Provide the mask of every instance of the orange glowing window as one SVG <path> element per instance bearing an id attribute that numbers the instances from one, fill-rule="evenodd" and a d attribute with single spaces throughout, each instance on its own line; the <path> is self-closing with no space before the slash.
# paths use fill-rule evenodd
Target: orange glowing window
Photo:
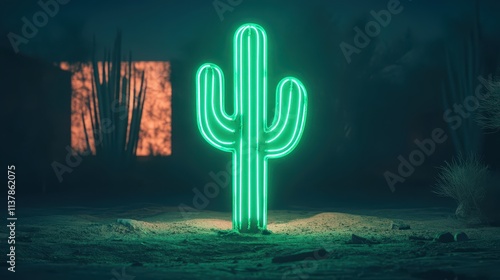
<path id="1" fill-rule="evenodd" d="M 133 68 L 140 71 L 144 71 L 147 83 L 143 114 L 140 126 L 139 138 L 136 152 L 137 156 L 166 156 L 171 154 L 171 97 L 170 66 L 170 62 L 152 61 L 137 61 L 132 63 Z M 87 143 L 84 130 L 84 121 L 88 136 L 91 150 L 95 155 L 95 146 L 93 137 L 90 126 L 91 122 L 89 108 L 93 109 L 92 105 L 89 106 L 88 99 L 92 91 L 92 67 L 91 63 L 80 63 L 72 64 L 64 62 L 59 66 L 64 70 L 71 71 L 72 75 L 71 82 L 72 86 L 71 117 L 71 142 L 72 148 L 78 152 L 84 152 L 87 147 Z M 133 78 L 138 85 L 140 82 L 140 77 Z"/>

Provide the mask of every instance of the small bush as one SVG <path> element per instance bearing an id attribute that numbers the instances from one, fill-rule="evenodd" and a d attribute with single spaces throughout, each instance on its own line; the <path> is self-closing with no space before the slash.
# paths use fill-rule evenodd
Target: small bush
<path id="1" fill-rule="evenodd" d="M 471 218 L 475 217 L 480 218 L 482 215 L 482 205 L 487 191 L 487 187 L 492 180 L 492 175 L 487 165 L 482 164 L 478 156 L 474 154 L 470 154 L 467 156 L 460 155 L 455 159 L 450 162 L 445 162 L 445 165 L 441 167 L 436 186 L 435 193 L 441 196 L 453 198 L 457 202 L 458 206 L 456 212 L 456 216 L 460 218 Z"/>

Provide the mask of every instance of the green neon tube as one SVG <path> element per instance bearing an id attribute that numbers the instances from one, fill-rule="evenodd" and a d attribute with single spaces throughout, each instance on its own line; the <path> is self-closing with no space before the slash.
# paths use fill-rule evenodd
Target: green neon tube
<path id="1" fill-rule="evenodd" d="M 276 100 L 275 115 L 270 125 L 267 116 L 267 37 L 263 27 L 249 23 L 239 27 L 234 36 L 234 114 L 225 113 L 225 92 L 223 71 L 216 65 L 209 63 L 203 64 L 199 69 L 196 76 L 196 107 L 198 127 L 204 139 L 217 149 L 232 153 L 233 166 L 232 175 L 233 212 L 232 219 L 233 229 L 243 232 L 258 232 L 267 228 L 267 159 L 282 157 L 290 153 L 298 144 L 304 129 L 307 111 L 307 91 L 298 79 L 291 77 L 285 77 L 279 83 L 276 90 Z"/>

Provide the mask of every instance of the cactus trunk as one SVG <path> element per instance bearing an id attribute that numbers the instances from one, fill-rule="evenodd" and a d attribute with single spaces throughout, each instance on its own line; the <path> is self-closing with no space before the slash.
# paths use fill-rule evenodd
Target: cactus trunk
<path id="1" fill-rule="evenodd" d="M 263 156 L 256 151 L 251 151 L 248 154 L 248 149 L 252 149 L 247 145 L 242 145 L 241 149 L 235 154 L 236 166 L 241 167 L 233 175 L 234 194 L 233 196 L 235 200 L 233 214 L 233 228 L 242 231 L 247 231 L 254 232 L 260 229 L 265 229 L 267 213 L 266 202 L 267 196 L 265 174 L 267 167 L 267 161 L 265 161 Z"/>

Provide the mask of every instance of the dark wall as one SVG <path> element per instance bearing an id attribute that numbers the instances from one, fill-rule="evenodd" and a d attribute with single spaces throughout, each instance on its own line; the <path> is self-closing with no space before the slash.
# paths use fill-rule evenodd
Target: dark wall
<path id="1" fill-rule="evenodd" d="M 0 49 L 0 82 L 2 90 L 1 95 L 0 110 L 1 118 L 3 123 L 1 151 L 2 166 L 16 164 L 18 192 L 24 192 L 37 193 L 45 191 L 53 184 L 55 178 L 52 173 L 51 161 L 64 159 L 66 152 L 64 148 L 70 144 L 71 86 L 70 73 L 61 70 L 52 64 L 18 54 L 15 54 L 8 50 Z"/>

